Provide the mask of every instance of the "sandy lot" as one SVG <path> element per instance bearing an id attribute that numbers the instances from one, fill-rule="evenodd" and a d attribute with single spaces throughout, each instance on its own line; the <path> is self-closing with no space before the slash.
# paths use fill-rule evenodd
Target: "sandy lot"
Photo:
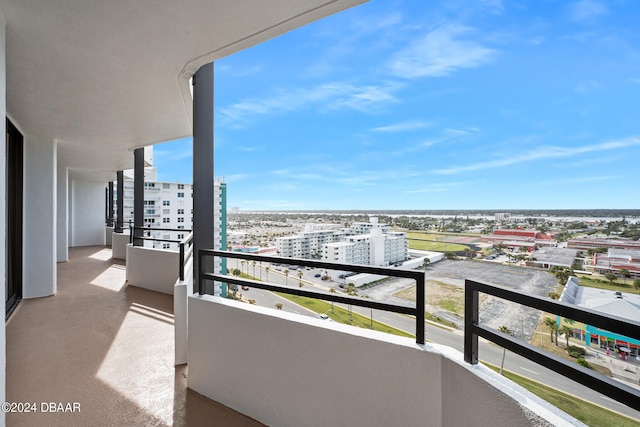
<path id="1" fill-rule="evenodd" d="M 535 295 L 544 296 L 556 288 L 556 278 L 545 271 L 527 268 L 508 266 L 493 263 L 458 260 L 460 261 L 443 261 L 430 265 L 426 273 L 427 284 L 426 289 L 426 299 L 427 311 L 458 324 L 459 329 L 463 329 L 464 299 L 464 282 L 466 278 L 492 283 Z M 516 337 L 524 336 L 529 340 L 533 334 L 540 319 L 540 311 L 528 308 L 492 297 L 481 295 L 480 317 L 482 322 L 496 328 L 503 325 L 511 329 Z M 415 285 L 412 281 L 404 279 L 395 279 L 359 292 L 372 298 L 402 304 L 415 300 Z"/>

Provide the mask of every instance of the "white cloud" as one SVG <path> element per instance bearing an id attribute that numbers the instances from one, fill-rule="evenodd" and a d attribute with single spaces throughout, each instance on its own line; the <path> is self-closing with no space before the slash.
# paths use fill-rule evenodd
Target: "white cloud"
<path id="1" fill-rule="evenodd" d="M 270 97 L 261 99 L 250 99 L 244 100 L 227 107 L 220 107 L 217 122 L 220 126 L 238 127 L 246 124 L 251 119 L 256 116 L 281 113 L 315 107 L 321 109 L 338 109 L 347 108 L 367 112 L 374 110 L 379 106 L 398 101 L 393 94 L 404 85 L 396 83 L 389 83 L 377 85 L 357 85 L 341 82 L 331 82 L 307 89 L 299 88 L 282 91 Z"/>
<path id="2" fill-rule="evenodd" d="M 408 47 L 395 55 L 389 66 L 393 74 L 405 78 L 411 78 L 445 76 L 450 74 L 459 69 L 477 67 L 491 60 L 496 54 L 495 50 L 485 47 L 473 40 L 463 40 L 462 36 L 470 32 L 470 28 L 454 25 L 441 27 L 432 31 L 425 36 L 416 40 Z"/>
<path id="3" fill-rule="evenodd" d="M 570 16 L 574 21 L 581 22 L 589 22 L 608 13 L 607 7 L 602 3 L 591 0 L 581 0 L 570 5 Z"/>
<path id="4" fill-rule="evenodd" d="M 377 132 L 401 132 L 415 130 L 424 128 L 433 125 L 429 122 L 421 121 L 408 121 L 404 122 L 396 123 L 395 124 L 373 128 L 370 130 Z"/>
<path id="5" fill-rule="evenodd" d="M 559 147 L 555 146 L 541 147 L 523 154 L 464 166 L 458 166 L 434 171 L 434 173 L 442 175 L 448 175 L 502 167 L 538 160 L 569 157 L 581 154 L 606 151 L 625 148 L 640 145 L 640 140 L 636 139 L 628 139 L 617 141 L 611 141 L 599 144 L 590 145 L 579 147 Z"/>

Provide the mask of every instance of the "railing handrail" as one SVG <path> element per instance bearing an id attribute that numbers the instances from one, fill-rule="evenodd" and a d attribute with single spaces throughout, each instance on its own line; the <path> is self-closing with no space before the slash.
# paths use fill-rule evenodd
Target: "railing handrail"
<path id="1" fill-rule="evenodd" d="M 366 265 L 337 263 L 296 258 L 278 257 L 208 249 L 200 249 L 198 253 L 198 294 L 204 294 L 203 280 L 212 280 L 244 286 L 249 286 L 266 290 L 325 300 L 380 310 L 412 315 L 416 317 L 416 343 L 425 344 L 425 275 L 423 271 L 409 270 L 404 270 L 396 268 L 370 266 Z M 292 264 L 310 267 L 374 274 L 412 279 L 416 281 L 416 307 L 411 307 L 391 304 L 332 293 L 326 293 L 272 284 L 264 282 L 205 272 L 203 268 L 204 264 L 203 260 L 205 256 L 234 258 L 255 261 Z"/>
<path id="2" fill-rule="evenodd" d="M 640 391 L 602 375 L 589 369 L 543 351 L 527 343 L 516 339 L 479 323 L 479 296 L 480 292 L 577 321 L 608 330 L 624 330 L 626 336 L 640 337 L 640 323 L 627 320 L 619 317 L 607 315 L 588 308 L 580 307 L 542 297 L 536 296 L 478 281 L 467 279 L 465 283 L 465 319 L 464 342 L 464 359 L 467 363 L 478 364 L 478 337 L 483 337 L 513 352 L 542 365 L 558 373 L 626 405 L 640 411 Z"/>

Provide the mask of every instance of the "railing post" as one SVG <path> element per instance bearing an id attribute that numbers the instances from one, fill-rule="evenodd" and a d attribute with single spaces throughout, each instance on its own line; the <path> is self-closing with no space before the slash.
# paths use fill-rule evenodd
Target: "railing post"
<path id="1" fill-rule="evenodd" d="M 416 318 L 416 342 L 419 344 L 425 344 L 425 275 L 421 274 L 416 280 L 416 311 L 417 309 Z"/>
<path id="2" fill-rule="evenodd" d="M 185 254 L 184 249 L 185 251 L 185 246 L 184 242 L 180 242 L 179 261 L 179 279 L 180 281 L 184 281 L 184 266 Z"/>
<path id="3" fill-rule="evenodd" d="M 467 279 L 465 282 L 465 319 L 464 342 L 464 361 L 471 364 L 478 364 L 478 336 L 475 331 L 475 327 L 479 321 L 479 292 L 471 283 L 471 281 Z"/>
<path id="4" fill-rule="evenodd" d="M 130 239 L 129 243 L 132 244 L 133 244 L 133 236 L 134 232 L 133 227 L 130 221 L 129 222 L 129 233 Z"/>

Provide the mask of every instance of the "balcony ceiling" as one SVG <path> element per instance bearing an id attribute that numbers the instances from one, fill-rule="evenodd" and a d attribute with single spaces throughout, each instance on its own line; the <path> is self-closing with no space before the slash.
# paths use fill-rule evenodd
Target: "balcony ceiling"
<path id="1" fill-rule="evenodd" d="M 7 113 L 24 134 L 48 137 L 58 140 L 58 162 L 71 168 L 73 174 L 87 174 L 96 179 L 113 179 L 113 171 L 133 167 L 132 149 L 191 135 L 191 99 L 189 79 L 200 66 L 367 0 L 186 0 L 178 1 L 162 0 L 111 1 L 99 0 L 0 0 L 0 9 L 6 20 Z"/>

